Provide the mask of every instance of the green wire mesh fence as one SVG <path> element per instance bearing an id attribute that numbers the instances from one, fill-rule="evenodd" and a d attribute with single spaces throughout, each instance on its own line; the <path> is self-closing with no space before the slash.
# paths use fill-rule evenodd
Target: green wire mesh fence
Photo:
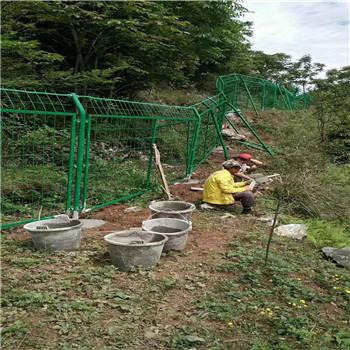
<path id="1" fill-rule="evenodd" d="M 296 95 L 296 88 L 293 93 L 283 86 L 256 77 L 244 76 L 237 73 L 218 77 L 216 84 L 217 90 L 219 93 L 223 94 L 226 99 L 225 108 L 226 115 L 223 120 L 238 134 L 242 134 L 241 129 L 248 130 L 249 135 L 251 136 L 249 140 L 236 140 L 236 143 L 252 148 L 265 151 L 274 157 L 274 151 L 263 141 L 258 132 L 246 116 L 246 112 L 253 112 L 257 117 L 260 111 L 271 109 L 282 109 L 289 110 L 310 108 L 311 100 L 309 94 Z M 233 117 L 229 116 L 231 112 Z"/>
<path id="2" fill-rule="evenodd" d="M 152 173 L 154 160 L 152 144 L 156 144 L 161 154 L 163 165 L 168 180 L 172 182 L 190 175 L 191 161 L 194 138 L 194 132 L 198 119 L 193 109 L 189 108 L 111 99 L 95 98 L 85 96 L 81 98 L 88 114 L 88 125 L 86 141 L 86 162 L 84 174 L 82 205 L 80 209 L 95 209 L 124 200 L 129 199 L 150 190 L 152 186 Z"/>
<path id="3" fill-rule="evenodd" d="M 216 84 L 218 92 L 224 93 L 229 103 L 241 110 L 252 110 L 256 112 L 268 109 L 285 109 L 289 110 L 310 108 L 311 100 L 309 94 L 301 94 L 299 95 L 294 92 L 292 92 L 283 86 L 266 80 L 255 77 L 246 76 L 238 74 L 231 74 L 218 77 Z"/>
<path id="4" fill-rule="evenodd" d="M 4 227 L 14 222 L 20 223 L 29 219 L 51 215 L 56 212 L 61 212 L 72 207 L 71 199 L 73 178 L 73 167 L 76 132 L 76 117 L 74 104 L 70 95 L 61 95 L 22 91 L 10 89 L 1 89 L 2 124 L 1 143 L 1 184 L 2 190 L 1 197 L 2 223 Z"/>
<path id="5" fill-rule="evenodd" d="M 210 156 L 211 152 L 219 145 L 223 147 L 225 158 L 228 156 L 221 130 L 224 123 L 231 122 L 233 128 L 239 128 L 226 115 L 231 112 L 240 120 L 242 126 L 249 129 L 256 142 L 242 142 L 246 145 L 272 153 L 242 112 L 250 109 L 257 113 L 262 110 L 274 108 L 285 109 L 306 108 L 310 102 L 309 96 L 297 96 L 285 88 L 264 80 L 234 74 L 219 77 L 217 81 L 217 94 L 189 107 L 172 106 L 123 100 L 19 90 L 1 88 L 2 138 L 2 175 L 2 228 L 9 228 L 20 224 L 66 211 L 73 215 L 127 200 L 151 190 L 158 182 L 155 170 L 153 144 L 157 145 L 168 181 L 172 183 L 178 180 L 190 177 L 197 167 Z"/>

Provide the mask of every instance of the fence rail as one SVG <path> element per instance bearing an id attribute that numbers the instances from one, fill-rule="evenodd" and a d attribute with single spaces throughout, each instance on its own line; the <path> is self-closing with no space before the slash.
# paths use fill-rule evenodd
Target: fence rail
<path id="1" fill-rule="evenodd" d="M 2 138 L 1 160 L 2 170 L 2 229 L 8 228 L 65 211 L 75 216 L 84 211 L 96 209 L 133 198 L 151 190 L 156 183 L 152 144 L 156 143 L 161 155 L 166 175 L 170 182 L 190 177 L 197 167 L 208 158 L 215 147 L 222 144 L 226 157 L 228 156 L 221 132 L 227 112 L 232 111 L 242 120 L 243 125 L 251 131 L 259 143 L 247 142 L 247 146 L 271 152 L 242 113 L 247 109 L 256 112 L 269 108 L 293 109 L 307 106 L 310 101 L 307 96 L 297 96 L 283 87 L 260 79 L 233 74 L 219 77 L 217 81 L 217 94 L 189 107 L 185 107 L 67 94 L 60 94 L 1 88 Z"/>

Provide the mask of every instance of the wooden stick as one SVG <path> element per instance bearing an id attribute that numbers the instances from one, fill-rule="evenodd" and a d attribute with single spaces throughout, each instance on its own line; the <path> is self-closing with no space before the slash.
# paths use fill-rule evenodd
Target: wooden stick
<path id="1" fill-rule="evenodd" d="M 155 160 L 161 175 L 162 181 L 164 185 L 164 189 L 167 195 L 169 200 L 173 199 L 173 197 L 170 192 L 168 184 L 163 169 L 160 158 L 160 153 L 158 149 L 157 148 L 156 144 L 152 144 L 154 150 L 155 156 Z"/>
<path id="2" fill-rule="evenodd" d="M 203 192 L 204 190 L 204 188 L 200 187 L 191 187 L 190 190 L 193 191 L 199 191 Z"/>
<path id="3" fill-rule="evenodd" d="M 268 241 L 266 250 L 265 261 L 264 265 L 266 266 L 267 264 L 268 257 L 270 246 L 271 240 L 272 242 L 272 237 L 275 227 L 277 220 L 278 215 L 280 207 L 281 200 L 279 198 L 277 205 L 277 206 L 274 217 L 272 226 L 270 232 Z"/>
<path id="4" fill-rule="evenodd" d="M 38 216 L 38 220 L 42 219 L 41 218 L 41 215 L 43 207 L 42 205 L 39 210 Z"/>

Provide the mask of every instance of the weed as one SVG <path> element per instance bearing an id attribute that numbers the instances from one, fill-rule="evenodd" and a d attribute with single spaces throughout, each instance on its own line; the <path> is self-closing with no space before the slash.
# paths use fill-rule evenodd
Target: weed
<path id="1" fill-rule="evenodd" d="M 159 287 L 164 291 L 175 288 L 177 284 L 177 280 L 172 278 L 168 278 L 166 277 L 159 280 Z"/>
<path id="2" fill-rule="evenodd" d="M 349 229 L 344 225 L 328 222 L 324 220 L 311 219 L 306 221 L 308 228 L 308 234 L 307 238 L 310 243 L 317 248 L 320 248 L 328 246 L 332 247 L 341 248 L 346 246 L 350 246 L 350 234 Z"/>

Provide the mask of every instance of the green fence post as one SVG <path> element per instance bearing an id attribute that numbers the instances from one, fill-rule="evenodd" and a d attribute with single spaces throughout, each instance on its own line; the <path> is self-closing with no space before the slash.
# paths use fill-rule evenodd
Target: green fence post
<path id="1" fill-rule="evenodd" d="M 187 178 L 190 178 L 195 168 L 195 159 L 199 140 L 200 134 L 200 128 L 202 121 L 201 122 L 201 117 L 197 109 L 193 107 L 193 111 L 197 118 L 195 122 L 192 144 L 191 148 L 190 165 L 189 169 L 190 169 L 189 173 L 187 174 Z"/>
<path id="2" fill-rule="evenodd" d="M 278 88 L 283 100 L 287 110 L 288 108 L 289 110 L 291 109 L 287 101 L 285 96 L 283 95 L 281 87 L 278 85 Z"/>
<path id="3" fill-rule="evenodd" d="M 239 112 L 232 104 L 231 106 L 235 112 L 240 118 L 245 125 L 252 133 L 259 142 L 261 145 L 265 150 L 268 153 L 272 156 L 274 156 L 273 152 L 270 149 L 264 142 L 260 137 L 256 131 L 250 124 L 246 119 L 241 112 Z"/>
<path id="4" fill-rule="evenodd" d="M 153 144 L 156 144 L 157 130 L 158 123 L 158 119 L 154 119 L 153 121 L 152 119 L 151 136 L 150 152 L 148 166 L 147 170 L 146 183 L 146 189 L 149 190 L 150 190 L 151 186 L 151 176 L 153 165 L 153 155 L 154 151 L 153 148 Z"/>
<path id="5" fill-rule="evenodd" d="M 216 117 L 213 111 L 210 111 L 210 114 L 213 119 L 217 132 L 218 138 L 219 136 L 219 140 L 223 148 L 224 156 L 226 161 L 229 157 L 229 155 L 222 135 L 220 126 Z"/>
<path id="6" fill-rule="evenodd" d="M 240 78 L 243 84 L 249 99 L 251 103 L 256 114 L 257 116 L 258 114 L 258 112 L 252 97 L 250 93 L 249 89 L 243 78 L 243 77 L 240 76 Z"/>
<path id="7" fill-rule="evenodd" d="M 87 124 L 86 135 L 85 151 L 84 172 L 83 192 L 82 203 L 82 210 L 84 211 L 86 208 L 87 197 L 88 191 L 89 170 L 90 154 L 90 144 L 91 124 L 91 116 L 87 115 L 86 124 Z"/>
<path id="8" fill-rule="evenodd" d="M 72 116 L 71 126 L 70 143 L 69 163 L 68 176 L 67 184 L 66 197 L 66 211 L 68 212 L 72 211 L 72 189 L 74 168 L 75 148 L 76 129 L 77 119 L 75 114 L 74 116 Z"/>
<path id="9" fill-rule="evenodd" d="M 272 108 L 275 108 L 276 104 L 277 92 L 277 85 L 274 85 L 273 98 L 273 103 Z"/>
<path id="10" fill-rule="evenodd" d="M 71 95 L 75 106 L 78 111 L 79 117 L 77 121 L 79 125 L 78 144 L 78 150 L 76 168 L 75 189 L 74 194 L 73 217 L 78 219 L 80 207 L 80 200 L 81 184 L 84 156 L 85 131 L 86 116 L 86 112 L 77 95 L 74 93 Z"/>
<path id="11" fill-rule="evenodd" d="M 265 84 L 263 84 L 262 89 L 263 89 L 262 94 L 261 106 L 261 110 L 264 111 L 265 107 L 265 94 L 266 96 Z"/>

